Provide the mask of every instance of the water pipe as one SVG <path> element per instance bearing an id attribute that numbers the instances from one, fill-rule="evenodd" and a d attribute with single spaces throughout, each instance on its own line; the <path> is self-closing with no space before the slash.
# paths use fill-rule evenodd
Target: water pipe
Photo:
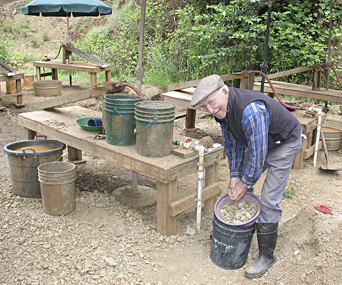
<path id="1" fill-rule="evenodd" d="M 204 175 L 203 176 L 204 164 L 204 153 L 206 148 L 202 145 L 196 144 L 189 142 L 180 141 L 173 140 L 171 144 L 176 145 L 183 147 L 183 148 L 192 149 L 196 151 L 198 151 L 199 156 L 198 169 L 198 187 L 197 208 L 197 228 L 199 232 L 201 225 L 201 220 L 202 200 L 203 181 Z"/>
<path id="2" fill-rule="evenodd" d="M 118 83 L 114 86 L 117 87 L 126 86 L 131 88 L 132 89 L 141 97 L 143 101 L 147 101 L 146 100 L 143 96 L 141 92 L 134 86 L 133 85 L 126 82 L 127 81 L 123 81 Z"/>

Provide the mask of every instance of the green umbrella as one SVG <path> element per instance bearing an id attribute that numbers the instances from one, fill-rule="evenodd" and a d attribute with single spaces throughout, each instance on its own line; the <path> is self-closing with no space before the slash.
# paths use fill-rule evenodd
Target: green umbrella
<path id="1" fill-rule="evenodd" d="M 25 6 L 21 8 L 21 13 L 25 15 L 41 16 L 48 17 L 67 17 L 68 44 L 70 43 L 69 38 L 69 18 L 72 14 L 73 17 L 90 16 L 95 16 L 108 15 L 112 13 L 112 8 L 108 6 L 99 0 L 53 0 L 55 1 L 47 0 L 34 0 Z"/>

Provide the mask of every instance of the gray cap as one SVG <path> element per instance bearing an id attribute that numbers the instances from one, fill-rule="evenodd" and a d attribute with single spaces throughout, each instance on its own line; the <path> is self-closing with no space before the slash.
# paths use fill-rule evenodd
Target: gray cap
<path id="1" fill-rule="evenodd" d="M 203 101 L 208 96 L 215 91 L 221 88 L 225 85 L 223 80 L 222 79 L 219 75 L 214 74 L 204 78 L 201 80 L 196 88 L 192 97 L 191 104 L 194 107 Z"/>

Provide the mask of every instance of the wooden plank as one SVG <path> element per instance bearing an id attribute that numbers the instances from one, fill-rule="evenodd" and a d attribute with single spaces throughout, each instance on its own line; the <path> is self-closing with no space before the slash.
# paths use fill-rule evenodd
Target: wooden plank
<path id="1" fill-rule="evenodd" d="M 108 66 L 104 68 L 98 66 L 92 63 L 74 62 L 71 64 L 66 64 L 60 60 L 53 60 L 49 61 L 35 61 L 33 62 L 33 66 L 38 67 L 42 67 L 54 69 L 58 69 L 76 71 L 92 73 L 105 71 L 112 70 L 113 66 L 111 65 Z"/>
<path id="2" fill-rule="evenodd" d="M 310 157 L 314 154 L 314 151 L 315 145 L 313 145 L 303 151 L 303 158 L 304 160 L 309 158 Z M 319 143 L 318 150 L 322 149 L 322 141 L 319 141 Z"/>
<path id="3" fill-rule="evenodd" d="M 168 91 L 171 91 L 184 89 L 190 87 L 196 87 L 199 83 L 202 80 L 200 79 L 198 80 L 196 80 L 185 82 L 173 84 L 168 86 Z M 248 77 L 248 72 L 250 71 L 242 71 L 244 72 L 231 74 L 220 75 L 223 81 L 228 81 L 230 80 L 239 79 L 244 77 Z"/>
<path id="4" fill-rule="evenodd" d="M 174 104 L 180 107 L 185 107 L 191 109 L 199 109 L 199 107 L 192 107 L 190 103 L 191 103 L 192 94 L 184 92 L 178 91 L 169 91 L 171 92 L 162 93 L 161 95 L 163 99 L 163 101 L 166 101 Z"/>
<path id="5" fill-rule="evenodd" d="M 197 152 L 195 150 L 187 149 L 178 147 L 171 149 L 171 153 L 182 158 L 186 158 L 191 157 L 197 155 Z"/>
<path id="6" fill-rule="evenodd" d="M 22 95 L 22 92 L 18 92 L 20 93 L 16 93 L 6 94 L 0 95 L 1 98 L 13 96 L 17 96 Z"/>
<path id="7" fill-rule="evenodd" d="M 197 200 L 197 192 L 194 193 L 189 195 L 185 197 L 169 204 L 169 215 L 172 217 L 176 216 L 181 213 L 185 211 L 194 207 L 196 207 L 197 203 L 196 198 Z M 219 190 L 219 184 L 215 183 L 203 188 L 202 197 L 203 200 L 206 200 L 218 194 Z"/>
<path id="8" fill-rule="evenodd" d="M 273 79 L 274 78 L 286 76 L 298 73 L 303 72 L 309 71 L 315 68 L 316 66 L 314 65 L 312 66 L 302 67 L 289 70 L 281 72 L 279 72 L 267 75 L 268 74 L 266 74 L 269 79 Z M 255 77 L 255 81 L 260 81 L 262 80 L 262 76 L 258 77 Z"/>
<path id="9" fill-rule="evenodd" d="M 297 97 L 304 97 L 319 100 L 340 103 L 342 103 L 342 91 L 329 89 L 329 90 L 322 89 L 320 90 L 312 90 L 312 86 L 307 86 L 301 85 L 282 82 L 276 81 L 272 81 L 272 84 L 277 94 L 282 94 Z M 272 89 L 268 83 L 265 83 L 264 88 L 264 92 L 274 93 Z M 253 90 L 260 91 L 261 89 L 261 82 L 255 82 Z"/>
<path id="10" fill-rule="evenodd" d="M 79 101 L 106 95 L 106 88 L 102 87 L 94 87 L 96 88 L 92 88 L 84 90 L 79 91 L 59 97 L 52 98 L 48 100 L 38 102 L 38 108 L 41 109 L 46 109 L 71 103 L 77 102 Z"/>
<path id="11" fill-rule="evenodd" d="M 7 81 L 22 79 L 24 78 L 24 74 L 22 73 L 18 73 L 12 76 L 8 76 L 4 74 L 0 74 L 0 82 Z"/>

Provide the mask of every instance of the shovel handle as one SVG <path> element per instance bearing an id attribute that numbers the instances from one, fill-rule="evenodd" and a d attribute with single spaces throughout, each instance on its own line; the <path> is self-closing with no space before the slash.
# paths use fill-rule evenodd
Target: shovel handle
<path id="1" fill-rule="evenodd" d="M 329 168 L 329 157 L 326 143 L 325 138 L 322 127 L 320 130 L 320 132 L 322 140 L 323 148 L 325 152 L 327 167 L 328 170 Z"/>

